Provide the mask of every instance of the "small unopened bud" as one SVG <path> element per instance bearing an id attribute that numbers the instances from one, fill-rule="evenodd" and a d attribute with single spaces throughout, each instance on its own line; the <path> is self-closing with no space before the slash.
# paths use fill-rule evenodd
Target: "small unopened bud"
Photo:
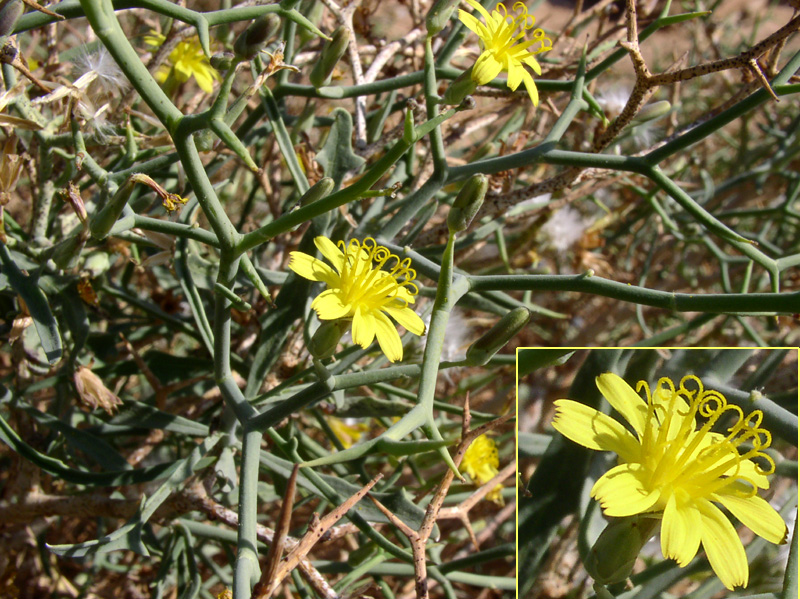
<path id="1" fill-rule="evenodd" d="M 25 7 L 21 0 L 8 0 L 0 9 L 0 37 L 10 35 L 13 31 L 17 21 L 22 14 L 24 13 Z"/>
<path id="2" fill-rule="evenodd" d="M 466 97 L 473 93 L 477 87 L 477 83 L 472 78 L 472 67 L 462 73 L 455 79 L 450 84 L 443 96 L 443 104 L 459 106 L 466 98 Z"/>
<path id="3" fill-rule="evenodd" d="M 334 180 L 329 177 L 324 177 L 306 191 L 301 197 L 299 201 L 299 206 L 307 206 L 329 195 L 334 187 Z"/>
<path id="4" fill-rule="evenodd" d="M 596 541 L 585 561 L 585 566 L 590 575 L 599 583 L 606 585 L 624 581 L 630 576 L 639 553 L 655 531 L 658 520 L 644 516 L 636 516 L 616 519 L 608 524 Z"/>
<path id="5" fill-rule="evenodd" d="M 319 59 L 316 63 L 309 77 L 311 84 L 317 88 L 326 86 L 330 83 L 332 74 L 338 62 L 344 54 L 349 44 L 349 31 L 343 26 L 335 30 L 330 41 L 325 43 L 321 51 Z"/>
<path id="6" fill-rule="evenodd" d="M 66 270 L 74 266 L 84 247 L 89 235 L 85 228 L 83 228 L 55 245 L 52 249 L 52 258 L 57 268 Z"/>
<path id="7" fill-rule="evenodd" d="M 481 174 L 477 174 L 469 179 L 459 192 L 448 214 L 447 223 L 449 231 L 453 233 L 466 230 L 476 215 L 482 204 L 488 188 L 488 176 Z"/>
<path id="8" fill-rule="evenodd" d="M 410 104 L 405 113 L 403 141 L 409 144 L 414 142 L 417 138 L 413 108 Z"/>
<path id="9" fill-rule="evenodd" d="M 669 113 L 671 109 L 670 101 L 662 100 L 644 106 L 635 117 L 630 121 L 634 124 L 640 124 L 657 119 Z"/>
<path id="10" fill-rule="evenodd" d="M 204 129 L 195 133 L 193 137 L 194 137 L 195 144 L 199 152 L 204 153 L 212 151 L 218 139 L 210 129 Z"/>
<path id="11" fill-rule="evenodd" d="M 460 0 L 437 0 L 432 6 L 426 17 L 426 24 L 427 32 L 429 37 L 436 35 L 446 26 L 454 9 Z"/>
<path id="12" fill-rule="evenodd" d="M 512 310 L 505 315 L 488 331 L 468 348 L 466 355 L 467 362 L 471 365 L 484 365 L 517 334 L 526 326 L 531 317 L 531 313 L 526 307 L 519 307 Z"/>
<path id="13" fill-rule="evenodd" d="M 135 181 L 129 178 L 116 192 L 112 198 L 97 212 L 93 215 L 90 221 L 90 230 L 93 237 L 99 240 L 105 239 L 121 215 L 128 201 L 135 186 Z"/>
<path id="14" fill-rule="evenodd" d="M 220 52 L 212 55 L 210 59 L 210 63 L 213 68 L 220 71 L 228 71 L 234 64 L 235 58 L 235 54 L 231 52 Z"/>
<path id="15" fill-rule="evenodd" d="M 335 183 L 331 177 L 324 177 L 305 192 L 298 202 L 302 206 L 310 205 L 328 196 L 335 187 Z M 312 225 L 318 234 L 324 234 L 331 220 L 331 212 L 326 212 L 312 218 Z"/>
<path id="16" fill-rule="evenodd" d="M 317 329 L 311 339 L 308 348 L 311 355 L 320 360 L 330 358 L 335 352 L 339 342 L 347 327 L 346 323 L 341 320 L 334 320 L 332 321 L 324 321 Z"/>
<path id="17" fill-rule="evenodd" d="M 266 45 L 267 40 L 271 38 L 277 30 L 280 24 L 280 19 L 273 13 L 260 16 L 248 26 L 248 27 L 237 39 L 234 44 L 234 51 L 237 56 L 245 60 L 249 60 L 256 56 Z"/>
<path id="18" fill-rule="evenodd" d="M 325 8 L 322 2 L 318 0 L 305 0 L 300 5 L 298 12 L 306 18 L 311 23 L 315 26 L 318 26 L 322 18 Z M 305 27 L 301 27 L 298 32 L 299 42 L 298 47 L 302 47 L 314 39 L 317 39 L 317 35 L 313 32 Z"/>

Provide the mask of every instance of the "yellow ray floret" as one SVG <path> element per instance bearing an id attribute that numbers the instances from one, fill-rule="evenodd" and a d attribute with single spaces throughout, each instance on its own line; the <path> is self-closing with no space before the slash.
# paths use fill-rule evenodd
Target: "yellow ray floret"
<path id="1" fill-rule="evenodd" d="M 460 469 L 468 474 L 472 481 L 477 485 L 484 485 L 499 473 L 499 459 L 496 442 L 484 434 L 477 437 L 470 445 L 464 455 Z M 503 506 L 502 485 L 498 484 L 486 495 L 486 499 Z"/>
<path id="2" fill-rule="evenodd" d="M 315 238 L 315 246 L 334 267 L 302 252 L 291 252 L 288 267 L 300 276 L 313 281 L 325 282 L 328 288 L 315 298 L 311 305 L 321 320 L 351 319 L 353 341 L 365 349 L 377 338 L 380 348 L 391 362 L 402 360 L 403 349 L 399 333 L 389 316 L 411 333 L 421 335 L 426 331 L 423 321 L 411 307 L 419 290 L 414 282 L 417 273 L 410 267 L 410 258 L 402 260 L 369 237 L 362 242 L 353 238 L 346 244 L 341 241 L 335 244 L 327 237 L 319 236 Z M 382 270 L 385 265 L 390 270 Z"/>
<path id="3" fill-rule="evenodd" d="M 495 10 L 490 13 L 474 0 L 465 0 L 483 16 L 485 23 L 463 10 L 459 10 L 459 19 L 480 38 L 482 51 L 472 70 L 472 78 L 475 83 L 482 85 L 489 83 L 502 72 L 508 73 L 507 85 L 512 90 L 516 90 L 523 82 L 534 106 L 538 105 L 539 99 L 538 92 L 532 76 L 525 66 L 533 70 L 537 75 L 541 75 L 541 69 L 535 55 L 552 49 L 552 42 L 540 28 L 534 30 L 532 39 L 526 41 L 525 33 L 534 27 L 535 18 L 527 12 L 524 2 L 517 2 L 512 6 L 517 16 L 511 16 L 503 3 L 498 3 Z"/>
<path id="4" fill-rule="evenodd" d="M 674 559 L 682 568 L 692 560 L 702 544 L 713 570 L 728 589 L 749 584 L 749 569 L 743 545 L 735 529 L 717 504 L 722 505 L 756 534 L 773 543 L 784 543 L 788 532 L 784 520 L 756 491 L 768 488 L 767 476 L 775 470 L 774 462 L 764 451 L 771 443 L 771 434 L 761 426 L 763 415 L 758 409 L 746 416 L 739 407 L 728 403 L 723 395 L 716 391 L 704 389 L 701 380 L 694 376 L 683 377 L 677 389 L 670 379 L 662 377 L 652 395 L 646 382 L 640 382 L 635 391 L 620 377 L 611 372 L 597 377 L 597 387 L 634 430 L 633 434 L 613 419 L 581 403 L 564 399 L 555 401 L 554 428 L 573 441 L 591 449 L 613 451 L 619 455 L 620 463 L 597 480 L 591 493 L 609 517 L 626 517 L 647 513 L 661 518 L 661 546 L 664 557 Z M 735 417 L 735 423 L 723 434 L 711 430 L 723 415 Z M 754 458 L 769 465 L 764 470 Z M 645 400 L 638 393 L 643 389 L 647 392 Z"/>

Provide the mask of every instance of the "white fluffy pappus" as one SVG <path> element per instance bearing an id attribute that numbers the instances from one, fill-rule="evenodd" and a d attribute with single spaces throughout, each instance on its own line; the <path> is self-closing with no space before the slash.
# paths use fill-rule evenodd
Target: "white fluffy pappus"
<path id="1" fill-rule="evenodd" d="M 577 210 L 569 206 L 564 206 L 554 212 L 548 221 L 542 226 L 541 231 L 547 238 L 548 243 L 555 249 L 560 252 L 564 252 L 574 245 L 583 235 L 587 227 L 587 222 Z"/>

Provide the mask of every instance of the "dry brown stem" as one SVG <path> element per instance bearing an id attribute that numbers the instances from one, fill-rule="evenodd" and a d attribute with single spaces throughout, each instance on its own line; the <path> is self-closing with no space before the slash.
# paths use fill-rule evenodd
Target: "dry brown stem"
<path id="1" fill-rule="evenodd" d="M 428 599 L 429 595 L 426 556 L 426 545 L 437 521 L 441 517 L 442 507 L 455 475 L 452 470 L 447 469 L 428 506 L 419 530 L 414 530 L 384 506 L 373 495 L 368 496 L 377 507 L 411 542 L 415 574 L 415 591 L 417 599 Z M 470 431 L 469 426 L 471 419 L 469 408 L 469 398 L 467 397 L 464 408 L 464 416 L 462 424 L 462 438 L 453 457 L 454 465 L 459 466 L 470 444 L 478 437 L 488 431 L 495 429 L 514 417 L 513 413 L 498 418 Z M 513 463 L 511 470 L 506 474 L 507 467 L 479 491 L 489 492 L 501 480 L 505 480 L 517 467 Z M 477 542 L 471 528 L 467 522 L 467 527 L 474 542 Z"/>
<path id="2" fill-rule="evenodd" d="M 320 520 L 315 512 L 304 536 L 290 545 L 287 533 L 289 527 L 296 488 L 296 478 L 300 467 L 296 465 L 289 480 L 280 515 L 278 527 L 274 533 L 267 560 L 267 565 L 262 572 L 262 577 L 253 590 L 253 598 L 258 599 L 269 599 L 282 581 L 293 569 L 305 563 L 310 567 L 306 556 L 321 538 L 384 476 L 380 473 L 362 488 Z M 285 560 L 280 560 L 284 544 L 287 548 L 294 544 Z M 329 594 L 322 595 L 326 597 L 339 597 L 331 588 Z"/>

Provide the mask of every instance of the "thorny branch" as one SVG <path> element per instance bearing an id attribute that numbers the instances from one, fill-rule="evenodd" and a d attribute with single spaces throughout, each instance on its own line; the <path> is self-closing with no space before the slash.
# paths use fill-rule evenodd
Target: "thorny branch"
<path id="1" fill-rule="evenodd" d="M 428 506 L 419 530 L 414 530 L 384 506 L 373 495 L 368 496 L 376 506 L 411 542 L 415 574 L 415 588 L 417 599 L 428 599 L 429 595 L 426 556 L 426 545 L 438 519 L 442 518 L 442 506 L 455 475 L 453 470 L 447 469 Z M 453 457 L 454 463 L 459 466 L 470 444 L 481 435 L 500 426 L 514 417 L 513 413 L 498 418 L 470 431 L 469 427 L 471 419 L 469 408 L 469 397 L 465 402 L 462 426 L 462 438 Z M 496 484 L 505 479 L 516 471 L 516 464 L 512 463 L 480 489 L 483 493 L 470 506 L 474 505 L 481 497 L 492 490 Z M 470 526 L 466 521 L 467 528 L 474 543 L 478 543 Z M 458 517 L 449 512 L 445 517 Z M 463 509 L 468 512 L 469 507 Z"/>
<path id="2" fill-rule="evenodd" d="M 800 29 L 800 15 L 795 16 L 785 25 L 754 46 L 736 56 L 681 69 L 670 69 L 660 74 L 651 74 L 639 47 L 636 5 L 635 0 L 626 0 L 626 38 L 618 44 L 628 51 L 636 76 L 636 81 L 628 102 L 621 113 L 594 141 L 591 151 L 598 154 L 604 151 L 632 121 L 660 86 L 671 85 L 717 72 L 734 69 L 746 70 L 754 75 L 763 87 L 777 100 L 776 96 L 765 76 L 764 70 L 756 60 L 772 50 L 769 60 L 774 63 L 779 49 L 784 45 L 788 37 Z M 588 169 L 581 167 L 568 167 L 556 176 L 514 191 L 488 195 L 482 213 L 487 216 L 495 216 L 504 212 L 522 200 L 550 193 L 555 194 L 577 183 Z M 717 110 L 705 116 L 703 120 L 711 118 L 751 91 L 750 86 L 746 86 L 739 94 Z M 447 228 L 443 226 L 428 232 L 428 239 L 441 234 Z M 696 126 L 700 122 L 694 121 L 691 126 Z"/>

